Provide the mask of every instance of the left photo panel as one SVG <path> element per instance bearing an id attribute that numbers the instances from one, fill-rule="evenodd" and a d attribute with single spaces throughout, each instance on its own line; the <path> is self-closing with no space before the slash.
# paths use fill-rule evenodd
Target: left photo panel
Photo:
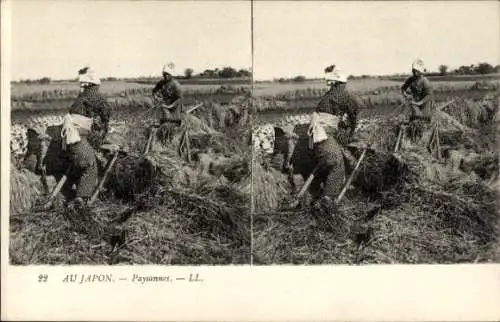
<path id="1" fill-rule="evenodd" d="M 250 265 L 251 243 L 251 89 L 251 1 L 53 1 L 23 0 L 11 2 L 10 59 L 9 63 L 11 86 L 9 261 L 11 265 L 68 264 L 102 265 L 125 264 L 197 265 Z"/>

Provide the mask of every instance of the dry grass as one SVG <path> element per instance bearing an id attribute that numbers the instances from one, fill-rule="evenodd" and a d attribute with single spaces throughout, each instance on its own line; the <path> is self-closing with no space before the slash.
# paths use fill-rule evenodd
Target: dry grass
<path id="1" fill-rule="evenodd" d="M 39 177 L 26 169 L 17 168 L 15 164 L 11 164 L 10 175 L 10 187 L 11 191 L 10 198 L 10 214 L 20 214 L 30 210 L 35 204 L 43 192 L 43 188 Z"/>
<path id="2" fill-rule="evenodd" d="M 435 114 L 434 122 L 440 125 L 440 141 L 445 150 L 445 163 L 436 162 L 424 148 L 430 129 L 423 129 L 401 153 L 393 155 L 391 151 L 397 134 L 397 126 L 389 121 L 384 122 L 381 127 L 367 128 L 365 133 L 357 134 L 356 140 L 377 142 L 377 153 L 369 151 L 353 184 L 357 189 L 348 192 L 346 198 L 340 206 L 322 203 L 314 205 L 304 204 L 301 208 L 292 210 L 278 209 L 258 212 L 254 217 L 255 258 L 256 264 L 358 264 L 381 263 L 449 263 L 498 261 L 500 233 L 498 203 L 499 162 L 495 136 L 499 132 L 488 119 L 481 130 L 468 127 L 443 111 Z M 358 158 L 361 150 L 352 148 L 351 153 Z M 463 152 L 463 156 L 456 154 L 457 150 Z"/>
<path id="3" fill-rule="evenodd" d="M 427 180 L 428 172 L 419 173 L 415 167 L 408 167 L 403 171 L 395 171 L 392 185 L 380 182 L 377 193 L 371 195 L 369 200 L 378 206 L 370 211 L 365 198 L 358 194 L 351 193 L 348 198 L 339 208 L 328 205 L 322 205 L 290 211 L 277 211 L 257 214 L 255 220 L 255 237 L 256 261 L 261 264 L 282 264 L 286 263 L 303 264 L 420 263 L 449 263 L 483 261 L 489 260 L 487 253 L 494 245 L 498 236 L 497 223 L 498 219 L 496 199 L 498 195 L 483 184 L 472 179 L 459 181 L 449 178 L 439 185 Z"/>
<path id="4" fill-rule="evenodd" d="M 13 264 L 166 264 L 243 264 L 249 262 L 250 242 L 250 198 L 236 184 L 249 175 L 249 169 L 245 170 L 245 164 L 249 162 L 241 136 L 229 138 L 212 128 L 195 116 L 190 115 L 185 118 L 182 127 L 173 132 L 172 139 L 165 146 L 157 145 L 145 157 L 142 152 L 147 139 L 147 130 L 140 127 L 140 122 L 122 127 L 116 135 L 127 144 L 129 153 L 118 158 L 106 185 L 107 191 L 101 195 L 102 200 L 93 207 L 80 209 L 70 207 L 62 210 L 39 213 L 26 212 L 22 216 L 11 212 L 11 230 L 10 259 Z M 179 155 L 177 148 L 184 130 L 189 130 L 192 153 L 209 152 L 215 159 L 226 153 L 232 156 L 227 163 L 221 164 L 222 173 L 227 179 L 200 172 L 196 160 L 189 164 Z"/>

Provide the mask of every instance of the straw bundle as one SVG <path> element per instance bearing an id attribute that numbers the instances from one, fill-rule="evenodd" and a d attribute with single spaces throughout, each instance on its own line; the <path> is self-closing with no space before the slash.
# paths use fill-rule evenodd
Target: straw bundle
<path id="1" fill-rule="evenodd" d="M 12 165 L 11 164 L 10 175 L 10 213 L 15 214 L 22 213 L 32 208 L 43 192 L 43 188 L 39 177 L 26 169 L 19 169 Z"/>
<path id="2" fill-rule="evenodd" d="M 182 164 L 173 154 L 173 152 L 166 151 L 154 152 L 145 157 L 138 154 L 130 154 L 126 156 L 120 156 L 117 160 L 107 180 L 107 189 L 117 198 L 127 200 L 135 200 L 138 195 L 146 191 L 153 186 L 159 184 L 163 184 L 176 185 L 180 184 L 178 179 L 181 174 Z"/>
<path id="3" fill-rule="evenodd" d="M 353 136 L 352 141 L 357 142 L 371 143 L 373 149 L 382 152 L 389 152 L 393 150 L 398 136 L 399 128 L 398 124 L 388 120 L 385 121 L 369 123 L 367 127 L 362 131 L 355 131 Z"/>
<path id="4" fill-rule="evenodd" d="M 242 154 L 242 147 L 236 139 L 220 133 L 216 134 L 190 134 L 189 138 L 190 140 L 190 146 L 192 150 L 201 153 L 205 153 L 207 152 L 229 156 L 236 154 Z"/>
<path id="5" fill-rule="evenodd" d="M 487 105 L 478 103 L 471 100 L 467 100 L 462 98 L 456 98 L 453 102 L 447 106 L 443 108 L 443 111 L 451 116 L 456 120 L 466 126 L 473 128 L 478 128 L 488 122 L 491 118 L 490 111 Z"/>
<path id="6" fill-rule="evenodd" d="M 249 195 L 252 194 L 254 202 L 254 209 L 257 211 L 262 211 L 276 209 L 280 206 L 281 202 L 288 196 L 291 189 L 290 185 L 285 175 L 273 169 L 266 169 L 258 162 L 253 162 L 251 174 L 247 175 L 246 179 L 243 179 L 238 185 L 242 192 Z"/>

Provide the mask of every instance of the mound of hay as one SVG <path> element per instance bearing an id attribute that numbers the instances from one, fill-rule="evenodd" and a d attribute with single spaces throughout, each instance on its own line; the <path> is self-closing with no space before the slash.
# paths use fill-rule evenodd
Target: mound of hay
<path id="1" fill-rule="evenodd" d="M 159 184 L 165 184 L 171 186 L 182 186 L 183 164 L 172 151 L 166 150 L 165 151 L 153 152 L 145 156 L 138 154 L 129 154 L 118 158 L 108 178 L 106 185 L 108 191 L 112 193 L 115 198 L 126 200 L 128 201 L 135 200 L 137 196 L 143 193 L 152 187 Z"/>
<path id="2" fill-rule="evenodd" d="M 200 153 L 210 153 L 221 154 L 228 157 L 237 154 L 242 154 L 245 147 L 238 143 L 237 138 L 233 138 L 220 133 L 216 134 L 190 134 L 189 137 L 191 150 Z"/>
<path id="3" fill-rule="evenodd" d="M 18 214 L 30 210 L 35 204 L 43 192 L 43 188 L 39 177 L 26 169 L 19 169 L 13 165 L 11 165 L 10 174 L 10 214 Z"/>
<path id="4" fill-rule="evenodd" d="M 249 262 L 250 236 L 248 197 L 229 187 L 219 186 L 213 187 L 196 189 L 198 190 L 157 189 L 146 194 L 132 206 L 128 208 L 100 204 L 93 207 L 77 211 L 51 212 L 36 214 L 29 213 L 24 216 L 11 216 L 11 235 L 10 252 L 12 264 L 121 264 L 241 264 Z"/>
<path id="5" fill-rule="evenodd" d="M 215 135 L 220 133 L 213 128 L 205 122 L 205 120 L 200 119 L 193 115 L 189 114 L 188 115 L 184 115 L 182 121 L 182 127 L 181 125 L 182 130 L 188 130 L 193 134 L 210 134 Z"/>
<path id="6" fill-rule="evenodd" d="M 425 263 L 452 263 L 482 261 L 490 261 L 492 249 L 498 244 L 498 228 L 497 193 L 478 182 L 468 179 L 451 181 L 442 186 L 424 182 L 419 184 L 407 182 L 389 190 L 374 201 L 380 205 L 367 212 L 367 205 L 359 199 L 342 205 L 338 208 L 314 210 L 308 207 L 292 211 L 257 213 L 254 218 L 254 236 L 255 262 L 261 264 L 312 264 Z"/>
<path id="7" fill-rule="evenodd" d="M 257 212 L 254 216 L 254 263 L 259 264 L 297 264 L 301 265 L 318 264 L 360 264 L 360 244 L 370 232 L 362 229 L 366 213 L 362 212 L 370 206 L 360 201 L 358 208 L 353 208 L 352 204 L 342 205 L 338 208 L 331 205 L 321 203 L 313 207 L 306 207 L 296 210 L 265 212 Z"/>
<path id="8" fill-rule="evenodd" d="M 455 100 L 450 104 L 442 109 L 442 111 L 448 114 L 463 125 L 473 128 L 478 128 L 487 123 L 489 123 L 492 117 L 492 111 L 490 107 L 486 104 L 482 104 L 475 102 L 471 100 L 467 100 L 462 98 L 455 98 Z"/>
<path id="9" fill-rule="evenodd" d="M 223 176 L 231 182 L 235 183 L 239 183 L 247 178 L 251 175 L 251 158 L 244 156 L 238 156 L 231 158 L 225 158 L 221 160 L 217 160 L 211 163 L 209 170 L 212 175 L 219 176 Z"/>
<path id="10" fill-rule="evenodd" d="M 396 143 L 399 131 L 399 126 L 394 122 L 390 120 L 384 120 L 384 121 L 369 123 L 367 127 L 362 131 L 355 131 L 352 140 L 354 142 L 361 142 L 368 143 L 372 144 L 372 149 L 382 152 L 392 152 Z"/>
<path id="11" fill-rule="evenodd" d="M 460 169 L 465 172 L 468 173 L 474 172 L 482 179 L 484 180 L 498 177 L 499 171 L 499 153 L 496 151 L 483 154 L 471 153 L 463 157 L 460 163 Z"/>
<path id="12" fill-rule="evenodd" d="M 363 263 L 453 263 L 482 261 L 481 257 L 496 239 L 495 222 L 497 221 L 496 198 L 494 193 L 479 183 L 469 181 L 453 183 L 446 187 L 449 192 L 438 186 L 423 187 L 419 185 L 408 185 L 401 189 L 391 191 L 386 197 L 396 199 L 400 206 L 395 208 L 385 210 L 376 215 L 371 225 L 373 229 L 373 237 L 363 253 Z"/>
<path id="13" fill-rule="evenodd" d="M 381 193 L 394 187 L 397 187 L 406 181 L 411 181 L 414 177 L 414 173 L 411 172 L 409 166 L 396 156 L 391 153 L 374 153 L 370 151 L 367 151 L 365 158 L 360 165 L 357 175 L 354 178 L 352 183 L 359 193 L 371 198 L 379 198 Z M 355 151 L 355 157 L 359 159 L 361 151 Z"/>
<path id="14" fill-rule="evenodd" d="M 253 196 L 253 206 L 256 211 L 262 211 L 276 209 L 280 206 L 281 202 L 290 194 L 291 188 L 289 181 L 284 174 L 274 169 L 265 169 L 259 162 L 254 161 L 252 165 L 252 172 L 245 177 L 238 185 L 238 186 L 243 193 Z"/>

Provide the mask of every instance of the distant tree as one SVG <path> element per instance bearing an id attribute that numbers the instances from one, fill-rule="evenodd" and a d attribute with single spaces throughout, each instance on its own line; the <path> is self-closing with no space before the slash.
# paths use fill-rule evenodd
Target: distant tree
<path id="1" fill-rule="evenodd" d="M 293 80 L 295 82 L 304 82 L 306 79 L 306 77 L 301 75 L 294 77 Z"/>
<path id="2" fill-rule="evenodd" d="M 218 75 L 223 78 L 232 78 L 237 77 L 238 73 L 234 68 L 230 67 L 224 67 L 223 69 L 219 71 Z"/>
<path id="3" fill-rule="evenodd" d="M 494 73 L 494 68 L 491 64 L 484 62 L 483 63 L 479 63 L 478 65 L 474 67 L 474 71 L 479 74 L 489 74 Z"/>
<path id="4" fill-rule="evenodd" d="M 442 75 L 442 76 L 446 75 L 448 70 L 448 66 L 443 64 L 438 67 L 440 75 Z"/>
<path id="5" fill-rule="evenodd" d="M 496 73 L 500 73 L 500 65 L 496 65 L 494 68 L 494 72 Z"/>
<path id="6" fill-rule="evenodd" d="M 187 68 L 184 70 L 184 74 L 187 79 L 191 78 L 193 74 L 194 70 L 191 68 Z"/>
<path id="7" fill-rule="evenodd" d="M 52 80 L 48 77 L 44 77 L 40 79 L 39 82 L 41 84 L 49 84 L 51 81 Z"/>
<path id="8" fill-rule="evenodd" d="M 207 70 L 204 70 L 201 74 L 202 77 L 211 78 L 215 77 L 216 75 L 215 71 L 210 69 L 205 69 Z"/>
<path id="9" fill-rule="evenodd" d="M 240 69 L 237 74 L 238 74 L 238 77 L 249 77 L 251 74 L 248 70 L 244 69 Z"/>
<path id="10" fill-rule="evenodd" d="M 455 72 L 456 74 L 465 75 L 469 75 L 473 73 L 473 68 L 470 67 L 472 66 L 467 66 L 463 65 L 456 69 Z"/>

